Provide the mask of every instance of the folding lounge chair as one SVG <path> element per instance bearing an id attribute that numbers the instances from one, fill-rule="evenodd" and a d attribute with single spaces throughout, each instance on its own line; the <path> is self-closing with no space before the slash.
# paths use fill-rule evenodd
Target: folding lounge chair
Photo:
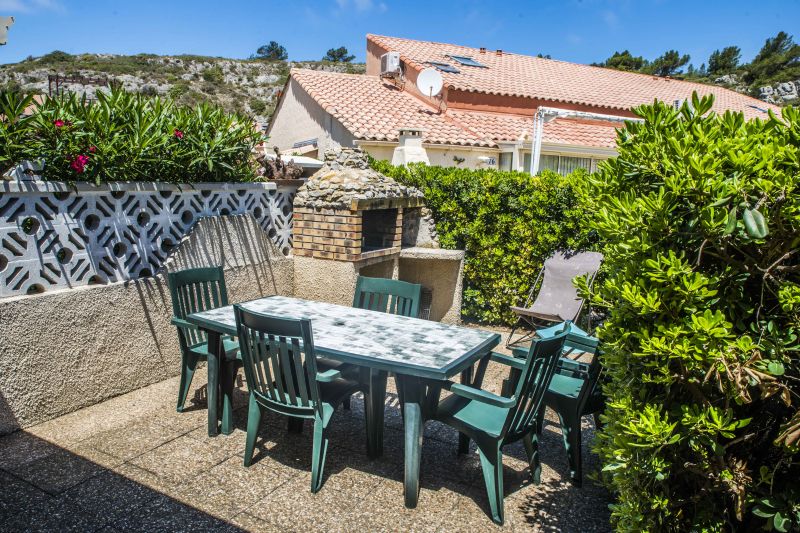
<path id="1" fill-rule="evenodd" d="M 577 253 L 558 251 L 545 261 L 544 265 L 532 287 L 523 307 L 512 306 L 511 310 L 517 315 L 517 320 L 508 338 L 507 346 L 518 345 L 534 337 L 536 328 L 567 321 L 576 322 L 581 312 L 584 301 L 578 295 L 577 290 L 573 284 L 573 279 L 579 276 L 588 275 L 590 287 L 603 260 L 602 254 L 595 252 L 583 252 Z M 520 328 L 525 328 L 530 330 L 518 339 L 513 340 L 514 333 Z M 538 292 L 534 298 L 538 286 Z"/>

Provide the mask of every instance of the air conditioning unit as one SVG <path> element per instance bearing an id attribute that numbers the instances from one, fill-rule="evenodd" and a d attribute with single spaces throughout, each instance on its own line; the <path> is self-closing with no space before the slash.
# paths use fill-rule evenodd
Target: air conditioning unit
<path id="1" fill-rule="evenodd" d="M 387 52 L 381 56 L 381 77 L 390 77 L 397 78 L 401 76 L 401 69 L 400 52 Z"/>

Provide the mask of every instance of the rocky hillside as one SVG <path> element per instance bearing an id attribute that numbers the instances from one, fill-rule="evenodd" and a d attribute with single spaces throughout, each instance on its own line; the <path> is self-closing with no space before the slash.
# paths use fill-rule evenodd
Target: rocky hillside
<path id="1" fill-rule="evenodd" d="M 767 102 L 782 105 L 796 105 L 800 104 L 800 79 L 795 80 L 772 85 L 767 85 L 759 88 L 759 98 Z"/>
<path id="2" fill-rule="evenodd" d="M 756 86 L 748 86 L 737 74 L 727 74 L 712 79 L 713 83 L 746 94 L 754 95 L 766 102 L 779 105 L 797 105 L 800 101 L 800 79 L 792 81 L 788 81 L 755 87 Z"/>
<path id="3" fill-rule="evenodd" d="M 0 65 L 0 88 L 9 87 L 48 94 L 48 76 L 56 75 L 82 79 L 62 84 L 62 89 L 80 94 L 85 93 L 92 94 L 108 80 L 120 84 L 129 90 L 154 95 L 169 95 L 181 104 L 192 104 L 204 100 L 214 102 L 229 111 L 239 111 L 254 116 L 257 121 L 266 123 L 274 110 L 279 92 L 283 86 L 292 67 L 342 72 L 364 73 L 364 64 L 320 62 L 295 62 L 254 60 L 241 60 L 196 56 L 167 56 L 145 55 L 126 56 L 102 54 L 69 55 L 63 52 L 54 52 L 38 58 L 31 57 L 19 63 Z"/>

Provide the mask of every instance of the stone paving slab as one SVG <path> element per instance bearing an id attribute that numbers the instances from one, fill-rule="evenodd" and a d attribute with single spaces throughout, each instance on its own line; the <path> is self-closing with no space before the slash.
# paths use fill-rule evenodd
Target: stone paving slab
<path id="1" fill-rule="evenodd" d="M 235 431 L 229 436 L 206 436 L 205 370 L 197 371 L 185 413 L 174 412 L 178 378 L 173 378 L 0 439 L 0 531 L 284 531 L 533 531 L 609 532 L 608 493 L 587 478 L 582 489 L 568 483 L 567 459 L 554 413 L 549 412 L 540 444 L 543 464 L 542 484 L 531 485 L 523 448 L 516 444 L 505 448 L 504 467 L 506 524 L 501 528 L 492 524 L 475 445 L 467 456 L 456 455 L 457 435 L 451 428 L 430 421 L 425 427 L 421 466 L 421 493 L 417 509 L 405 509 L 402 496 L 403 452 L 402 420 L 392 379 L 387 392 L 384 456 L 372 461 L 366 456 L 363 399 L 354 396 L 351 411 L 338 410 L 333 419 L 323 489 L 317 494 L 310 494 L 311 426 L 307 423 L 302 434 L 286 433 L 286 419 L 273 414 L 264 416 L 253 466 L 244 469 L 242 463 L 245 441 L 247 396 L 242 382 L 234 398 Z M 598 469 L 597 457 L 590 452 L 594 423 L 584 418 L 584 469 L 588 474 Z M 490 364 L 483 388 L 497 392 L 506 371 L 500 365 Z"/>

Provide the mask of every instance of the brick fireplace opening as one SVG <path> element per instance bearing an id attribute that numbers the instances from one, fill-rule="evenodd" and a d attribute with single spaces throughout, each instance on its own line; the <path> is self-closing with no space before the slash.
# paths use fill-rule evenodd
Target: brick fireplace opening
<path id="1" fill-rule="evenodd" d="M 377 209 L 362 212 L 362 226 L 361 253 L 390 248 L 398 246 L 397 240 L 398 232 L 398 221 L 402 228 L 402 218 L 399 214 L 399 209 Z"/>

